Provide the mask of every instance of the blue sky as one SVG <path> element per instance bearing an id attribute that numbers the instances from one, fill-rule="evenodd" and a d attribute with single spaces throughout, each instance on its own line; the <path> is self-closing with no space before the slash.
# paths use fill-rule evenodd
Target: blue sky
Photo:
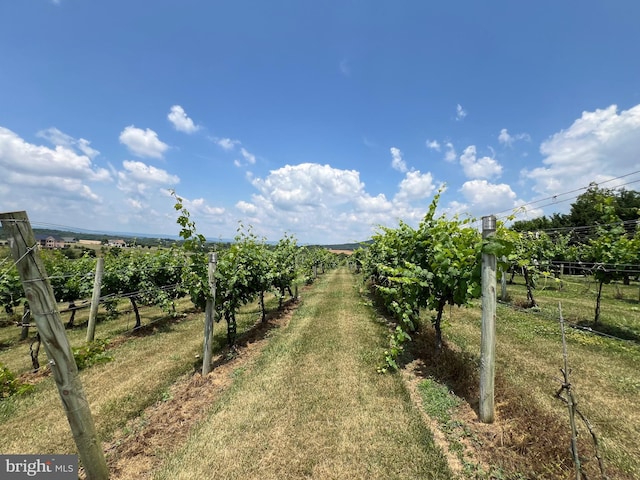
<path id="1" fill-rule="evenodd" d="M 440 185 L 447 185 L 440 203 L 442 213 L 481 216 L 518 210 L 518 219 L 565 211 L 578 193 L 559 194 L 640 171 L 640 1 L 523 2 L 509 1 L 253 1 L 157 0 L 153 1 L 7 0 L 0 3 L 0 211 L 26 210 L 35 226 L 53 224 L 92 230 L 177 235 L 171 188 L 184 198 L 199 231 L 212 239 L 234 237 L 239 220 L 272 241 L 290 232 L 302 243 L 337 243 L 366 240 L 378 225 L 396 226 L 399 218 L 413 225 L 419 221 Z M 640 173 L 602 184 L 640 190 Z M 538 201 L 556 194 L 558 202 Z"/>

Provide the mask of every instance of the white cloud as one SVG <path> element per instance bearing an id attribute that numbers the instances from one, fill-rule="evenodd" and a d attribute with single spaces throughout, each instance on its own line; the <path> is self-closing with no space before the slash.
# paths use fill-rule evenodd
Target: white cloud
<path id="1" fill-rule="evenodd" d="M 216 138 L 214 140 L 216 144 L 226 151 L 230 151 L 234 149 L 236 145 L 240 145 L 241 142 L 237 140 L 233 140 L 229 138 Z"/>
<path id="2" fill-rule="evenodd" d="M 140 201 L 140 197 L 147 198 L 161 188 L 165 188 L 177 184 L 180 180 L 178 176 L 170 174 L 164 170 L 151 166 L 139 161 L 133 161 L 125 160 L 123 163 L 123 170 L 118 172 L 118 189 Z"/>
<path id="3" fill-rule="evenodd" d="M 0 126 L 0 169 L 5 169 L 14 174 L 37 177 L 74 178 L 83 181 L 108 181 L 111 177 L 107 170 L 102 168 L 96 168 L 89 156 L 79 154 L 70 148 L 58 144 L 54 149 L 29 143 L 10 130 Z"/>
<path id="4" fill-rule="evenodd" d="M 427 140 L 426 143 L 427 148 L 434 150 L 439 152 L 441 150 L 441 146 L 439 142 L 436 140 Z"/>
<path id="5" fill-rule="evenodd" d="M 295 231 L 298 238 L 324 238 L 324 242 L 358 241 L 368 238 L 377 225 L 396 226 L 399 219 L 416 224 L 423 216 L 428 203 L 424 199 L 434 192 L 432 174 L 415 171 L 408 172 L 400 184 L 392 201 L 381 193 L 373 195 L 367 192 L 358 172 L 354 170 L 344 170 L 313 163 L 304 163 L 296 165 L 289 165 L 273 171 L 266 178 L 255 178 L 252 183 L 257 189 L 250 202 L 237 202 L 236 209 L 246 216 L 242 221 L 255 227 L 257 232 L 269 238 L 276 238 L 285 231 Z"/>
<path id="6" fill-rule="evenodd" d="M 605 109 L 598 109 L 593 112 L 585 112 L 567 129 L 556 133 L 540 145 L 540 151 L 545 156 L 542 167 L 522 171 L 522 177 L 533 181 L 533 189 L 540 194 L 553 195 L 586 186 L 591 182 L 599 183 L 640 169 L 640 104 L 619 113 L 616 105 L 612 105 Z M 615 186 L 612 182 L 607 186 Z"/>
<path id="7" fill-rule="evenodd" d="M 37 136 L 45 139 L 55 146 L 61 146 L 78 151 L 92 159 L 99 155 L 100 152 L 90 147 L 90 142 L 84 138 L 76 139 L 62 132 L 58 128 L 52 127 L 38 132 Z"/>
<path id="8" fill-rule="evenodd" d="M 168 115 L 167 116 L 168 119 L 173 125 L 176 130 L 189 134 L 194 133 L 200 129 L 200 126 L 195 125 L 192 119 L 188 117 L 186 113 L 183 108 L 179 105 L 172 106 Z"/>
<path id="9" fill-rule="evenodd" d="M 399 190 L 395 197 L 395 200 L 400 201 L 413 201 L 426 198 L 432 195 L 435 189 L 432 173 L 428 172 L 423 174 L 416 170 L 414 171 L 407 172 L 405 177 L 399 185 Z"/>
<path id="10" fill-rule="evenodd" d="M 57 145 L 53 148 L 29 143 L 9 129 L 0 126 L 0 210 L 23 210 L 28 207 L 30 216 L 46 218 L 50 222 L 56 212 L 62 212 L 66 215 L 76 215 L 82 211 L 89 211 L 103 200 L 102 196 L 95 192 L 93 187 L 107 183 L 113 178 L 107 169 L 97 167 L 88 155 L 82 154 L 80 142 L 54 128 L 41 132 L 40 137 L 55 140 L 64 145 Z"/>
<path id="11" fill-rule="evenodd" d="M 515 141 L 523 140 L 528 141 L 532 140 L 531 139 L 528 133 L 521 133 L 513 135 L 509 134 L 507 129 L 503 128 L 500 132 L 498 139 L 500 143 L 508 146 L 512 146 Z"/>
<path id="12" fill-rule="evenodd" d="M 258 211 L 257 207 L 253 204 L 245 201 L 240 201 L 236 203 L 235 207 L 242 212 L 246 214 L 254 214 Z"/>
<path id="13" fill-rule="evenodd" d="M 502 166 L 494 159 L 486 156 L 478 159 L 476 155 L 476 147 L 472 145 L 466 148 L 460 158 L 460 164 L 462 165 L 465 175 L 469 178 L 490 178 L 500 176 L 502 172 Z"/>
<path id="14" fill-rule="evenodd" d="M 466 201 L 469 203 L 468 210 L 477 215 L 486 215 L 512 209 L 517 206 L 517 197 L 509 185 L 505 184 L 492 184 L 485 180 L 480 180 L 476 179 L 465 182 L 460 189 Z"/>
<path id="15" fill-rule="evenodd" d="M 126 146 L 130 152 L 139 157 L 146 158 L 162 158 L 165 151 L 170 147 L 159 139 L 157 133 L 149 128 L 143 130 L 132 125 L 130 125 L 122 131 L 119 138 L 120 142 Z"/>
<path id="16" fill-rule="evenodd" d="M 391 165 L 394 169 L 399 171 L 403 173 L 408 171 L 406 163 L 402 157 L 402 153 L 399 149 L 395 147 L 391 147 L 390 152 L 392 156 L 392 161 Z"/>
<path id="17" fill-rule="evenodd" d="M 446 149 L 445 156 L 445 160 L 448 162 L 454 162 L 457 158 L 457 154 L 453 145 L 450 141 L 445 144 Z"/>
<path id="18" fill-rule="evenodd" d="M 247 163 L 253 165 L 256 161 L 256 157 L 245 149 L 243 146 L 241 149 L 241 153 L 243 157 Z"/>
<path id="19" fill-rule="evenodd" d="M 305 163 L 293 166 L 287 165 L 270 173 L 266 179 L 255 179 L 252 184 L 272 203 L 282 208 L 294 210 L 298 208 L 337 205 L 343 204 L 355 198 L 362 193 L 364 186 L 360 181 L 358 172 L 351 170 L 339 170 L 326 165 Z"/>
<path id="20" fill-rule="evenodd" d="M 364 194 L 363 196 L 356 198 L 356 205 L 358 208 L 360 210 L 372 213 L 387 213 L 392 211 L 394 207 L 393 203 L 387 199 L 384 194 L 379 194 L 375 197 L 368 194 Z"/>
<path id="21" fill-rule="evenodd" d="M 185 199 L 183 202 L 189 210 L 208 216 L 212 216 L 214 217 L 222 215 L 225 213 L 225 209 L 221 207 L 216 207 L 208 205 L 204 198 L 200 198 L 189 201 Z"/>
<path id="22" fill-rule="evenodd" d="M 464 119 L 467 115 L 467 113 L 460 104 L 457 104 L 456 109 L 456 120 L 460 121 Z"/>
<path id="23" fill-rule="evenodd" d="M 126 171 L 126 176 L 130 179 L 141 182 L 165 185 L 173 185 L 179 183 L 179 177 L 175 175 L 170 174 L 166 171 L 143 163 L 138 161 L 129 161 L 125 160 L 122 165 Z"/>

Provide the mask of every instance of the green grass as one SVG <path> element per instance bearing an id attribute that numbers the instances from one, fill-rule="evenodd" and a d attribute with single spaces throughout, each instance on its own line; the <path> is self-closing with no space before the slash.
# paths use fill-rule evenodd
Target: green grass
<path id="1" fill-rule="evenodd" d="M 198 360 L 202 353 L 204 313 L 197 313 L 166 323 L 166 315 L 157 308 L 145 308 L 141 310 L 143 325 L 156 324 L 144 335 L 128 335 L 134 322 L 129 313 L 97 324 L 97 337 L 114 340 L 125 339 L 118 346 L 107 351 L 112 360 L 107 363 L 90 366 L 79 374 L 94 417 L 99 436 L 104 441 L 108 441 L 117 429 L 124 427 L 129 420 L 138 416 L 149 406 L 163 398 L 169 386 L 181 376 L 200 368 Z M 33 393 L 0 401 L 0 441 L 3 453 L 72 453 L 76 451 L 53 379 L 49 376 L 38 382 Z M 29 371 L 31 367 L 27 344 L 19 343 L 3 350 L 0 357 L 13 366 L 14 372 Z M 237 314 L 239 336 L 251 328 L 259 317 L 257 304 L 249 304 Z M 226 326 L 223 321 L 214 326 L 214 353 L 219 352 L 226 343 Z M 66 331 L 72 346 L 84 345 L 86 333 L 84 327 Z M 179 303 L 179 308 L 191 310 L 190 302 L 185 299 Z M 272 308 L 277 304 L 277 300 L 268 297 L 268 306 Z M 41 365 L 47 364 L 43 348 L 40 353 Z M 20 330 L 16 329 L 12 333 L 18 334 Z"/>
<path id="2" fill-rule="evenodd" d="M 191 438 L 176 454 L 170 455 L 154 477 L 158 479 L 205 478 L 215 471 L 215 476 L 228 479 L 292 479 L 307 478 L 330 479 L 376 479 L 451 478 L 451 473 L 440 451 L 434 446 L 432 436 L 414 407 L 400 375 L 378 375 L 376 371 L 387 330 L 375 321 L 370 308 L 360 304 L 359 294 L 354 287 L 355 278 L 343 269 L 323 276 L 304 297 L 287 328 L 276 332 L 262 353 L 213 407 L 210 415 L 192 434 Z"/>
<path id="3" fill-rule="evenodd" d="M 637 407 L 640 390 L 640 343 L 629 340 L 640 333 L 640 317 L 637 299 L 638 285 L 605 285 L 602 306 L 601 330 L 627 332 L 626 340 L 618 340 L 567 327 L 567 343 L 572 385 L 581 410 L 595 427 L 604 452 L 605 466 L 612 478 L 640 478 L 640 418 Z M 563 289 L 557 289 L 555 282 L 543 290 L 540 283 L 534 293 L 539 306 L 536 311 L 519 309 L 512 306 L 525 300 L 526 292 L 523 284 L 507 285 L 512 304 L 497 306 L 497 401 L 510 402 L 508 415 L 542 415 L 568 431 L 568 418 L 565 405 L 554 397 L 561 384 L 562 348 L 558 304 L 562 304 L 563 318 L 574 324 L 587 324 L 592 321 L 595 305 L 595 284 L 579 277 L 565 279 Z M 451 309 L 445 325 L 445 337 L 464 353 L 477 358 L 480 344 L 480 309 L 477 305 L 469 309 Z M 582 427 L 582 455 L 592 457 L 588 434 Z M 536 417 L 528 419 L 529 424 L 536 424 Z M 594 460 L 587 464 L 593 469 Z M 569 446 L 561 443 L 564 450 Z"/>

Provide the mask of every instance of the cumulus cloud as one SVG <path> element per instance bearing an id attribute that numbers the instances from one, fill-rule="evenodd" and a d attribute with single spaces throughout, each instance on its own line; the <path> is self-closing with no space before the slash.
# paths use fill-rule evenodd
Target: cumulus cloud
<path id="1" fill-rule="evenodd" d="M 200 126 L 195 125 L 192 119 L 188 117 L 186 113 L 183 108 L 179 105 L 172 106 L 168 115 L 167 116 L 168 119 L 173 125 L 176 130 L 189 134 L 194 133 L 200 129 Z"/>
<path id="2" fill-rule="evenodd" d="M 216 144 L 226 151 L 232 151 L 235 147 L 236 145 L 240 145 L 241 142 L 237 140 L 233 140 L 229 138 L 216 138 L 214 140 Z"/>
<path id="3" fill-rule="evenodd" d="M 402 153 L 399 149 L 395 147 L 391 147 L 390 152 L 392 156 L 392 161 L 391 165 L 394 169 L 399 171 L 403 173 L 408 171 L 406 163 L 402 157 Z"/>
<path id="4" fill-rule="evenodd" d="M 463 168 L 465 175 L 469 178 L 490 178 L 500 176 L 502 172 L 502 166 L 494 159 L 486 156 L 478 159 L 475 146 L 471 145 L 466 148 L 460 158 L 460 163 Z"/>
<path id="5" fill-rule="evenodd" d="M 513 135 L 509 134 L 507 129 L 503 128 L 500 132 L 498 139 L 501 144 L 509 146 L 512 146 L 514 142 L 521 140 L 530 141 L 531 139 L 528 133 L 521 133 Z"/>
<path id="6" fill-rule="evenodd" d="M 460 121 L 464 119 L 467 115 L 467 113 L 460 104 L 457 104 L 456 109 L 456 120 Z"/>
<path id="7" fill-rule="evenodd" d="M 618 112 L 617 105 L 612 105 L 605 109 L 598 109 L 593 112 L 585 112 L 567 129 L 556 133 L 540 145 L 540 152 L 545 156 L 542 167 L 522 171 L 522 177 L 533 182 L 533 189 L 540 194 L 551 195 L 586 186 L 592 182 L 599 183 L 640 169 L 640 105 Z M 615 186 L 612 182 L 607 186 Z"/>
<path id="8" fill-rule="evenodd" d="M 118 172 L 118 188 L 126 194 L 136 196 L 147 197 L 149 191 L 155 192 L 161 188 L 165 188 L 177 184 L 180 180 L 178 176 L 170 174 L 166 171 L 146 164 L 142 162 L 125 160 L 123 163 L 123 170 Z"/>
<path id="9" fill-rule="evenodd" d="M 139 157 L 146 158 L 162 158 L 165 151 L 170 147 L 159 139 L 157 133 L 149 128 L 145 130 L 138 128 L 131 124 L 123 130 L 119 137 L 120 142 L 128 148 L 130 152 Z"/>
<path id="10" fill-rule="evenodd" d="M 359 210 L 371 213 L 390 213 L 394 207 L 393 202 L 389 201 L 384 194 L 379 194 L 376 196 L 371 196 L 368 194 L 364 194 L 356 199 L 355 203 L 358 209 Z"/>
<path id="11" fill-rule="evenodd" d="M 126 172 L 126 176 L 130 179 L 147 183 L 151 183 L 165 185 L 173 185 L 179 183 L 179 177 L 175 175 L 170 174 L 166 171 L 143 163 L 138 161 L 130 161 L 124 160 L 123 165 Z"/>
<path id="12" fill-rule="evenodd" d="M 457 214 L 468 215 L 478 218 L 483 216 L 516 209 L 520 204 L 525 203 L 518 199 L 516 194 L 508 184 L 494 184 L 484 180 L 477 179 L 465 182 L 459 190 L 462 196 L 460 201 L 451 201 L 445 210 L 450 214 Z"/>
<path id="13" fill-rule="evenodd" d="M 428 172 L 424 174 L 417 170 L 415 171 L 407 172 L 405 177 L 399 185 L 399 190 L 394 199 L 402 202 L 419 200 L 431 196 L 435 189 L 432 173 Z"/>
<path id="14" fill-rule="evenodd" d="M 436 140 L 427 140 L 426 143 L 427 148 L 440 152 L 441 147 L 440 143 Z"/>
<path id="15" fill-rule="evenodd" d="M 382 193 L 372 194 L 367 192 L 358 171 L 338 169 L 330 166 L 313 163 L 303 163 L 296 165 L 288 165 L 270 172 L 265 178 L 253 178 L 252 183 L 258 192 L 252 196 L 251 202 L 237 202 L 236 209 L 244 215 L 243 221 L 256 227 L 257 231 L 269 238 L 277 237 L 285 231 L 295 231 L 298 238 L 324 238 L 323 242 L 359 241 L 368 238 L 377 225 L 395 226 L 400 218 L 410 223 L 417 223 L 424 215 L 426 207 L 424 199 L 434 192 L 433 178 L 431 174 L 414 171 L 408 172 L 398 186 L 398 191 L 391 200 Z"/>
<path id="16" fill-rule="evenodd" d="M 296 209 L 300 207 L 338 205 L 342 204 L 353 199 L 363 191 L 364 185 L 359 178 L 359 172 L 352 170 L 343 170 L 335 169 L 328 165 L 323 165 L 308 163 L 304 163 L 295 166 L 287 165 L 275 171 L 271 171 L 269 176 L 264 179 L 254 179 L 253 184 L 265 198 L 281 208 L 288 209 Z"/>
<path id="17" fill-rule="evenodd" d="M 445 156 L 445 160 L 448 162 L 452 162 L 456 161 L 457 157 L 457 154 L 455 149 L 452 143 L 448 141 L 445 145 L 446 149 Z"/>
<path id="18" fill-rule="evenodd" d="M 56 214 L 62 217 L 88 211 L 103 201 L 103 197 L 93 189 L 113 179 L 109 171 L 94 164 L 91 157 L 83 152 L 83 147 L 92 155 L 95 150 L 88 148 L 89 142 L 77 140 L 54 128 L 40 132 L 38 136 L 54 144 L 53 148 L 28 142 L 9 129 L 0 126 L 0 210 L 23 210 L 27 204 L 31 215 L 52 220 Z"/>
<path id="19" fill-rule="evenodd" d="M 236 203 L 235 207 L 242 212 L 246 214 L 254 214 L 258 211 L 257 206 L 249 202 L 244 201 L 240 201 Z"/>
<path id="20" fill-rule="evenodd" d="M 0 169 L 5 169 L 10 173 L 34 177 L 74 178 L 83 181 L 104 181 L 112 178 L 106 169 L 96 167 L 89 156 L 81 154 L 66 146 L 58 145 L 53 148 L 32 144 L 27 142 L 9 129 L 0 126 Z"/>

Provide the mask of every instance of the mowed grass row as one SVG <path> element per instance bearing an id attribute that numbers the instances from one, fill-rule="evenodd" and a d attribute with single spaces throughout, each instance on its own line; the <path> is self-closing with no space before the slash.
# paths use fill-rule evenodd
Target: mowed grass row
<path id="1" fill-rule="evenodd" d="M 306 296 L 287 327 L 277 332 L 252 366 L 239 373 L 231 389 L 213 406 L 209 417 L 194 430 L 189 440 L 177 453 L 169 455 L 155 474 L 156 479 L 186 479 L 214 477 L 228 479 L 298 479 L 302 478 L 331 479 L 450 479 L 452 475 L 441 452 L 434 445 L 432 436 L 412 402 L 400 375 L 382 375 L 375 373 L 387 338 L 387 327 L 376 322 L 372 311 L 362 300 L 355 286 L 359 279 L 342 268 L 324 275 Z"/>
<path id="2" fill-rule="evenodd" d="M 570 379 L 580 409 L 593 425 L 598 435 L 604 455 L 605 471 L 615 472 L 612 478 L 640 478 L 640 411 L 638 403 L 640 396 L 640 346 L 637 342 L 615 340 L 567 327 L 568 356 L 571 372 Z M 562 303 L 563 318 L 578 324 L 592 321 L 595 307 L 595 283 L 579 277 L 572 277 L 566 280 L 563 289 L 553 282 L 535 291 L 535 297 L 539 304 L 539 311 L 524 311 L 508 305 L 499 305 L 497 312 L 497 375 L 516 388 L 528 402 L 532 401 L 543 411 L 568 426 L 567 407 L 554 396 L 561 386 L 562 349 L 558 305 Z M 640 329 L 640 305 L 637 300 L 638 284 L 629 286 L 617 285 L 605 285 L 602 308 L 602 330 L 616 331 L 632 339 Z M 481 312 L 479 307 L 468 309 L 452 309 L 445 330 L 445 337 L 472 356 L 478 356 L 480 341 Z M 507 288 L 512 303 L 517 304 L 527 299 L 524 285 L 517 284 Z M 589 432 L 579 423 L 583 444 L 589 445 Z M 581 456 L 590 457 L 591 468 L 595 468 L 592 450 L 582 449 Z M 496 393 L 498 405 L 502 401 L 501 392 L 498 387 Z M 522 404 L 522 415 L 527 415 Z"/>
<path id="3" fill-rule="evenodd" d="M 202 355 L 204 313 L 189 313 L 185 318 L 169 321 L 158 308 L 141 309 L 143 326 L 157 321 L 157 327 L 141 336 L 126 334 L 134 323 L 126 314 L 97 326 L 97 338 L 124 341 L 108 352 L 114 359 L 110 362 L 92 366 L 79 373 L 101 440 L 108 442 L 116 430 L 141 413 L 147 407 L 162 398 L 168 387 L 182 375 L 193 372 L 198 363 L 195 355 Z M 37 383 L 33 393 L 0 401 L 0 443 L 3 454 L 73 453 L 77 452 L 53 377 L 49 376 Z M 19 343 L 2 352 L 10 365 L 18 365 L 18 370 L 30 368 L 27 344 Z M 250 304 L 243 308 L 237 317 L 239 335 L 251 328 L 260 317 L 258 304 Z M 219 352 L 226 343 L 226 324 L 222 321 L 214 326 L 213 352 Z M 86 332 L 81 328 L 67 331 L 72 346 L 83 345 Z M 277 298 L 268 297 L 266 307 L 270 310 L 277 308 Z M 41 365 L 46 365 L 46 356 L 43 348 L 40 354 Z M 191 310 L 190 302 L 182 300 L 179 306 Z"/>
<path id="4" fill-rule="evenodd" d="M 21 328 L 13 325 L 0 328 L 0 362 L 16 375 L 20 375 L 33 369 L 29 351 L 29 347 L 35 336 L 37 331 L 35 327 L 29 329 L 28 339 L 21 341 L 19 340 Z M 132 334 L 132 329 L 135 324 L 135 316 L 128 299 L 120 299 L 118 303 L 118 314 L 110 316 L 104 308 L 99 308 L 95 330 L 95 339 L 115 339 L 122 335 Z M 86 343 L 86 334 L 90 308 L 82 308 L 77 310 L 74 322 L 75 328 L 66 330 L 67 337 L 72 347 L 78 347 Z M 141 322 L 144 329 L 157 323 L 160 328 L 170 320 L 170 316 L 158 307 L 140 305 Z M 177 312 L 194 312 L 193 305 L 187 297 L 176 299 L 175 303 Z M 59 303 L 58 308 L 61 312 L 61 320 L 66 324 L 70 317 L 71 313 L 67 311 L 68 303 Z M 40 349 L 39 359 L 42 366 L 46 365 L 46 356 L 43 345 Z M 22 307 L 18 307 L 17 311 L 22 314 Z M 34 325 L 35 321 L 32 316 L 30 324 Z M 0 319 L 7 321 L 5 314 Z"/>

